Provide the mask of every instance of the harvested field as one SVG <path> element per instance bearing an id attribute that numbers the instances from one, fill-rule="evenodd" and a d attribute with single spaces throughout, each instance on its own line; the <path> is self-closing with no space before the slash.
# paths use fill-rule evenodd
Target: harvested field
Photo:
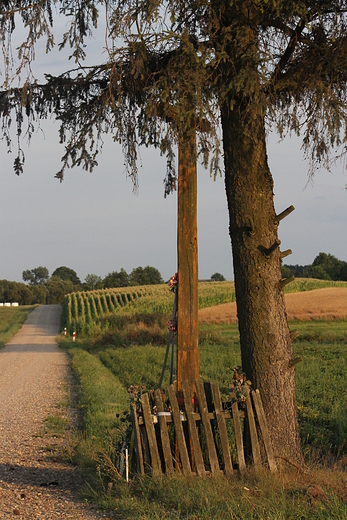
<path id="1" fill-rule="evenodd" d="M 335 287 L 337 288 L 326 288 L 303 292 L 295 293 L 285 294 L 285 298 L 288 320 L 294 320 L 304 321 L 311 320 L 338 320 L 347 319 L 347 288 Z M 236 301 L 224 304 L 199 310 L 199 323 L 237 323 Z"/>

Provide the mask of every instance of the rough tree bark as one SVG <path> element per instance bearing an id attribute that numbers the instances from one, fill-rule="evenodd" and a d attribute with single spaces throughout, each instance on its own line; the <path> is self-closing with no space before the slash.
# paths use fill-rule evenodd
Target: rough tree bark
<path id="1" fill-rule="evenodd" d="M 267 161 L 264 117 L 260 114 L 259 106 L 237 104 L 230 110 L 230 99 L 222 107 L 222 121 L 225 163 L 225 184 L 228 203 L 238 317 L 240 334 L 242 366 L 253 387 L 260 390 L 276 456 L 288 457 L 296 463 L 302 463 L 302 454 L 298 426 L 295 392 L 295 368 L 290 366 L 290 362 L 293 358 L 293 353 L 284 300 L 283 290 L 280 285 L 281 275 L 280 267 L 281 263 L 273 197 L 273 181 Z"/>

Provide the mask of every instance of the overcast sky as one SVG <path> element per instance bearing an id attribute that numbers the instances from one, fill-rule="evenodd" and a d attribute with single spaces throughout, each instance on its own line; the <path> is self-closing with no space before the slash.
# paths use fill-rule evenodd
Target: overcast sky
<path id="1" fill-rule="evenodd" d="M 156 150 L 146 149 L 141 151 L 142 164 L 139 175 L 139 194 L 133 195 L 131 180 L 125 177 L 121 148 L 107 138 L 98 166 L 91 175 L 77 168 L 66 171 L 65 181 L 61 183 L 53 176 L 59 169 L 63 148 L 58 143 L 58 123 L 47 122 L 34 137 L 29 148 L 24 147 L 26 158 L 24 174 L 17 178 L 13 170 L 14 153 L 8 154 L 4 141 L 0 141 L 1 164 L 0 169 L 0 279 L 22 281 L 22 271 L 42 265 L 49 269 L 50 275 L 58 266 L 65 265 L 75 270 L 82 281 L 89 272 L 103 277 L 110 272 L 123 268 L 130 272 L 134 267 L 151 265 L 159 269 L 164 279 L 168 279 L 176 270 L 176 240 L 177 198 L 175 193 L 164 200 L 165 161 Z M 282 242 L 281 249 L 292 249 L 293 253 L 285 263 L 310 264 L 319 252 L 324 251 L 347 261 L 346 231 L 347 227 L 347 178 L 340 163 L 330 174 L 323 170 L 317 173 L 312 184 L 307 184 L 308 163 L 303 160 L 298 138 L 287 138 L 278 144 L 278 136 L 271 134 L 268 140 L 269 163 L 274 177 L 275 207 L 278 214 L 292 203 L 297 210 L 279 224 L 279 237 Z M 199 278 L 207 279 L 218 270 L 228 279 L 233 279 L 230 239 L 228 233 L 228 218 L 223 178 L 212 180 L 206 170 L 198 168 L 198 228 Z M 35 72 L 38 77 L 44 72 L 62 70 L 68 62 L 63 54 L 48 56 L 39 47 Z"/>

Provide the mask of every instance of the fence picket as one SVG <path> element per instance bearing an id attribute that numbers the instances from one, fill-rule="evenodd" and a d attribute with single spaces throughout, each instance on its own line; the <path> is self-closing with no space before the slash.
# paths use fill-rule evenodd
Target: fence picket
<path id="1" fill-rule="evenodd" d="M 233 472 L 229 443 L 226 425 L 222 407 L 222 403 L 219 388 L 217 383 L 211 383 L 211 387 L 213 398 L 216 416 L 221 443 L 224 461 L 225 473 L 229 477 Z"/>
<path id="2" fill-rule="evenodd" d="M 144 476 L 144 466 L 142 449 L 140 429 L 137 416 L 136 406 L 132 402 L 131 407 L 131 418 L 134 431 L 134 441 L 137 460 L 137 466 L 140 474 Z"/>
<path id="3" fill-rule="evenodd" d="M 209 416 L 203 381 L 200 378 L 195 381 L 197 391 L 199 408 L 204 428 L 205 434 L 209 457 L 211 469 L 212 474 L 216 474 L 220 473 L 220 471 L 218 459 Z"/>
<path id="4" fill-rule="evenodd" d="M 161 474 L 161 464 L 159 455 L 154 426 L 151 413 L 148 394 L 146 393 L 141 395 L 141 399 L 142 405 L 143 415 L 147 433 L 147 438 L 150 452 L 152 469 L 154 474 Z"/>
<path id="5" fill-rule="evenodd" d="M 268 458 L 269 468 L 271 472 L 276 472 L 277 468 L 268 430 L 267 423 L 262 403 L 259 391 L 258 389 L 252 392 L 253 401 L 259 424 L 261 431 L 266 453 Z"/>
<path id="6" fill-rule="evenodd" d="M 189 427 L 190 439 L 192 445 L 196 470 L 198 475 L 201 476 L 205 475 L 205 467 L 201 449 L 198 435 L 196 422 L 193 414 L 193 410 L 191 398 L 191 394 L 189 386 L 189 382 L 187 380 L 182 383 L 182 387 L 184 396 L 184 400 L 186 413 Z"/>
<path id="7" fill-rule="evenodd" d="M 176 396 L 175 389 L 173 384 L 168 387 L 168 393 L 171 405 L 173 417 L 175 428 L 176 437 L 178 448 L 179 453 L 182 466 L 182 470 L 185 475 L 191 474 L 191 468 L 186 444 L 182 425 L 181 416 Z"/>
<path id="8" fill-rule="evenodd" d="M 235 439 L 238 461 L 239 471 L 242 476 L 246 470 L 246 465 L 245 461 L 244 452 L 242 432 L 240 417 L 236 395 L 234 391 L 230 391 L 230 397 L 232 405 L 232 414 L 234 426 Z"/>
<path id="9" fill-rule="evenodd" d="M 253 411 L 252 402 L 249 388 L 246 388 L 246 404 L 249 430 L 251 442 L 253 461 L 255 468 L 258 469 L 261 465 L 261 458 L 259 445 L 256 428 L 255 419 Z"/>
<path id="10" fill-rule="evenodd" d="M 168 426 L 166 421 L 165 416 L 159 414 L 158 419 L 160 429 L 161 439 L 166 471 L 167 474 L 173 473 L 173 466 L 169 435 L 168 432 Z M 156 406 L 159 413 L 160 414 L 164 413 L 164 408 L 163 404 L 161 390 L 157 388 L 154 393 Z"/>

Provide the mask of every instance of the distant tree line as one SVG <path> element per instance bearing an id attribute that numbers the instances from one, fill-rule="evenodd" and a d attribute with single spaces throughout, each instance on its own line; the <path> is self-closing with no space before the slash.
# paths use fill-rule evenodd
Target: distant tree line
<path id="1" fill-rule="evenodd" d="M 89 274 L 87 275 L 83 284 L 83 290 L 88 290 L 108 288 L 114 288 L 131 286 L 142 285 L 152 285 L 164 283 L 164 281 L 160 273 L 156 268 L 150 266 L 142 267 L 140 266 L 133 269 L 129 275 L 126 270 L 122 268 L 118 271 L 114 271 L 106 275 L 103 279 L 99 276 L 94 274 Z"/>
<path id="2" fill-rule="evenodd" d="M 42 304 L 54 304 L 62 302 L 64 295 L 75 290 L 73 284 L 68 281 L 57 280 L 52 278 L 41 284 L 33 285 L 27 285 L 24 283 L 5 280 L 0 280 L 0 302 L 17 302 L 21 305 Z"/>
<path id="3" fill-rule="evenodd" d="M 127 272 L 122 268 L 119 272 L 115 271 L 110 273 L 104 278 L 103 283 L 104 288 L 120 287 L 142 285 L 154 285 L 164 283 L 164 281 L 160 273 L 156 268 L 149 266 L 143 268 L 141 267 L 134 268 L 128 276 Z"/>
<path id="4" fill-rule="evenodd" d="M 125 269 L 109 273 L 103 278 L 95 274 L 88 274 L 82 283 L 74 270 L 65 266 L 59 266 L 50 277 L 47 267 L 39 266 L 39 267 L 23 271 L 22 276 L 24 283 L 5 280 L 0 280 L 0 302 L 17 302 L 21 305 L 42 304 L 52 304 L 61 303 L 65 294 L 76 291 L 123 287 L 141 285 L 151 285 L 165 283 L 160 273 L 156 268 L 150 266 L 134 268 L 129 275 Z M 284 279 L 293 275 L 297 278 L 310 278 L 347 281 L 347 262 L 338 259 L 332 255 L 320 252 L 311 265 L 283 265 L 281 269 Z M 214 273 L 211 277 L 211 281 L 224 281 L 225 277 L 219 273 Z"/>
<path id="5" fill-rule="evenodd" d="M 287 278 L 293 275 L 298 278 L 312 278 L 337 281 L 347 281 L 347 262 L 337 259 L 335 256 L 321 252 L 314 260 L 312 264 L 306 265 L 283 265 L 281 269 L 283 278 Z"/>
<path id="6" fill-rule="evenodd" d="M 156 268 L 150 266 L 134 268 L 129 275 L 122 267 L 119 272 L 115 271 L 110 273 L 103 279 L 99 276 L 94 274 L 88 274 L 83 284 L 74 270 L 65 266 L 58 267 L 53 273 L 50 278 L 48 268 L 39 265 L 39 267 L 23 271 L 22 278 L 25 283 L 5 280 L 0 280 L 0 302 L 17 302 L 21 305 L 42 304 L 52 304 L 61 303 L 65 294 L 75 291 L 122 287 L 138 285 L 148 285 L 164 283 L 160 273 Z"/>

